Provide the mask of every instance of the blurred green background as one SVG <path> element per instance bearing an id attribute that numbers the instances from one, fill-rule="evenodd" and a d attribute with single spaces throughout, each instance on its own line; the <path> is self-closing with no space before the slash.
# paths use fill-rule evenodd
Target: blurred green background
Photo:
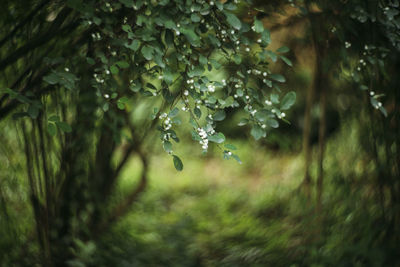
<path id="1" fill-rule="evenodd" d="M 348 65 L 356 64 L 365 43 L 388 44 L 388 39 L 370 40 L 368 36 L 368 26 L 352 23 L 347 12 L 342 16 L 334 14 L 338 4 L 315 0 L 308 14 L 301 14 L 298 8 L 290 6 L 291 1 L 252 1 L 261 12 L 257 15 L 271 31 L 272 44 L 269 48 L 274 50 L 284 45 L 291 48 L 288 57 L 293 63 L 293 69 L 282 63 L 273 64 L 273 70 L 285 74 L 287 82 L 282 88 L 283 93 L 292 90 L 297 93 L 297 101 L 286 117 L 290 122 L 273 131 L 263 140 L 256 142 L 249 134 L 250 128 L 237 126 L 242 114 L 233 110 L 227 114 L 227 120 L 217 126 L 223 130 L 229 143 L 234 144 L 242 163 L 224 159 L 218 147 L 210 146 L 208 154 L 203 155 L 199 144 L 191 139 L 189 125 L 184 125 L 177 131 L 182 141 L 174 146 L 174 151 L 183 159 L 184 171 L 177 172 L 157 137 L 158 132 L 148 133 L 143 146 L 149 154 L 148 183 L 139 198 L 131 205 L 129 212 L 119 218 L 108 229 L 89 239 L 75 239 L 73 247 L 63 247 L 75 256 L 67 262 L 69 266 L 400 266 L 400 242 L 399 129 L 399 52 L 394 46 L 384 70 L 387 78 L 377 79 L 375 87 L 384 94 L 383 105 L 389 114 L 388 118 L 371 106 L 368 93 L 359 89 L 359 85 L 350 79 Z M 33 211 L 29 199 L 29 185 L 26 178 L 24 153 L 22 149 L 22 140 L 18 122 L 4 119 L 0 124 L 0 266 L 41 266 L 40 247 L 35 240 Z M 143 164 L 138 155 L 132 155 L 123 169 L 106 209 L 118 204 L 138 185 L 142 174 Z M 147 118 L 155 103 L 147 98 L 141 98 L 127 106 L 132 112 L 132 123 L 139 126 Z M 310 124 L 309 145 L 310 161 L 305 160 L 304 131 L 308 107 Z M 319 155 L 321 114 L 326 114 L 325 125 L 324 158 Z M 111 160 L 115 167 L 121 159 L 124 149 L 123 143 Z M 323 162 L 323 188 L 318 187 L 319 159 Z M 332 36 L 332 26 L 341 29 L 339 38 Z M 321 106 L 322 87 L 326 92 L 326 106 Z M 312 24 L 316 25 L 321 37 L 313 37 Z M 345 49 L 344 40 L 352 41 L 352 50 Z M 307 103 L 311 88 L 315 89 L 313 101 Z M 310 182 L 305 182 L 305 169 L 309 169 Z M 352 7 L 362 5 L 362 1 L 353 1 Z M 239 10 L 239 14 L 246 16 L 246 10 Z"/>

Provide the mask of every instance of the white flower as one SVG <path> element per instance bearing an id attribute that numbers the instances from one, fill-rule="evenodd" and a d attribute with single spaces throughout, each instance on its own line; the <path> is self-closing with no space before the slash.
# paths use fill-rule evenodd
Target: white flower
<path id="1" fill-rule="evenodd" d="M 64 70 L 67 72 L 69 72 L 69 68 L 66 67 Z"/>
<path id="2" fill-rule="evenodd" d="M 110 72 L 111 71 L 107 70 L 105 71 L 108 76 L 110 73 Z"/>
<path id="3" fill-rule="evenodd" d="M 258 39 L 257 42 L 260 43 L 263 41 L 260 39 Z"/>
<path id="4" fill-rule="evenodd" d="M 246 47 L 245 51 L 248 52 L 250 51 L 250 48 L 248 47 Z"/>
<path id="5" fill-rule="evenodd" d="M 266 77 L 267 76 L 267 72 L 263 72 L 263 76 Z"/>
<path id="6" fill-rule="evenodd" d="M 185 90 L 184 93 L 185 96 L 188 96 L 189 95 L 189 91 L 187 90 Z"/>
<path id="7" fill-rule="evenodd" d="M 373 92 L 372 90 L 370 93 L 370 96 L 374 96 L 375 94 L 374 90 Z"/>

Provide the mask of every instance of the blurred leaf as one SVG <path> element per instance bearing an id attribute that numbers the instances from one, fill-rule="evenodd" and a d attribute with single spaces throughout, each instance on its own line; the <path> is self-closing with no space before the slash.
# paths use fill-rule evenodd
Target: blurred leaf
<path id="1" fill-rule="evenodd" d="M 47 131 L 51 136 L 55 136 L 57 132 L 57 131 L 56 127 L 54 123 L 49 122 L 47 126 Z"/>
<path id="2" fill-rule="evenodd" d="M 263 129 L 258 125 L 254 125 L 251 130 L 251 135 L 255 138 L 253 139 L 258 140 L 262 137 L 265 137 L 266 135 L 266 133 L 264 129 Z"/>
<path id="3" fill-rule="evenodd" d="M 284 97 L 281 102 L 281 110 L 286 110 L 288 109 L 295 103 L 296 99 L 296 93 L 294 92 L 288 92 Z"/>
<path id="4" fill-rule="evenodd" d="M 212 142 L 219 143 L 223 143 L 225 141 L 225 137 L 222 133 L 218 133 L 211 136 L 208 136 L 208 140 Z"/>
<path id="5" fill-rule="evenodd" d="M 269 77 L 274 80 L 279 82 L 284 83 L 286 81 L 285 77 L 279 74 L 271 74 Z"/>
<path id="6" fill-rule="evenodd" d="M 64 122 L 56 122 L 56 124 L 63 132 L 67 132 L 68 133 L 72 131 L 72 129 L 70 125 Z"/>
<path id="7" fill-rule="evenodd" d="M 276 52 L 281 53 L 286 53 L 290 51 L 290 49 L 288 47 L 284 46 L 280 47 L 280 48 L 276 50 Z"/>
<path id="8" fill-rule="evenodd" d="M 233 14 L 229 12 L 225 11 L 224 14 L 226 15 L 227 21 L 231 26 L 237 30 L 240 30 L 242 26 L 241 23 L 241 21 Z"/>
<path id="9" fill-rule="evenodd" d="M 183 164 L 181 160 L 178 156 L 174 155 L 173 154 L 173 158 L 174 168 L 175 166 L 176 170 L 181 171 L 183 170 Z"/>
<path id="10" fill-rule="evenodd" d="M 220 110 L 216 112 L 213 116 L 213 120 L 216 121 L 221 121 L 225 119 L 226 115 L 225 111 L 224 110 Z"/>
<path id="11" fill-rule="evenodd" d="M 163 142 L 163 146 L 164 150 L 168 153 L 171 153 L 172 151 L 172 143 L 166 140 Z"/>

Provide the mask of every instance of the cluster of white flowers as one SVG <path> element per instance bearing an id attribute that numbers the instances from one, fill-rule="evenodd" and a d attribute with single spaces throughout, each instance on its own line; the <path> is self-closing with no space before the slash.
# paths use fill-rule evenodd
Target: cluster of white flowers
<path id="1" fill-rule="evenodd" d="M 213 127 L 209 124 L 208 126 L 207 124 L 207 128 L 209 128 L 208 133 L 206 129 L 202 128 L 197 128 L 197 131 L 202 140 L 198 142 L 202 145 L 202 147 L 203 151 L 208 149 L 208 145 L 209 141 L 208 140 L 208 136 L 211 135 L 215 134 L 215 131 Z M 210 114 L 209 116 L 211 116 Z"/>
<path id="2" fill-rule="evenodd" d="M 360 59 L 359 62 L 360 64 L 357 68 L 358 72 L 359 70 L 360 72 L 362 67 L 367 65 L 366 61 L 364 59 Z"/>
<path id="3" fill-rule="evenodd" d="M 197 131 L 202 140 L 198 142 L 202 145 L 202 149 L 204 150 L 207 150 L 208 148 L 208 135 L 206 131 L 202 128 L 198 128 Z"/>
<path id="4" fill-rule="evenodd" d="M 111 7 L 110 3 L 106 2 L 106 4 L 105 4 L 109 11 L 112 12 L 113 12 L 113 8 Z"/>
<path id="5" fill-rule="evenodd" d="M 96 41 L 101 40 L 101 36 L 99 32 L 95 33 L 92 33 L 91 35 L 94 41 Z"/>
<path id="6" fill-rule="evenodd" d="M 160 115 L 159 118 L 160 120 L 165 119 L 163 123 L 164 123 L 164 128 L 165 130 L 169 130 L 172 126 L 171 120 L 168 116 L 167 113 L 164 113 Z"/>
<path id="7" fill-rule="evenodd" d="M 347 49 L 351 47 L 351 43 L 346 41 L 345 44 L 345 48 Z"/>
<path id="8" fill-rule="evenodd" d="M 207 87 L 208 91 L 212 93 L 215 92 L 215 85 L 211 84 L 210 83 Z"/>
<path id="9" fill-rule="evenodd" d="M 201 100 L 196 100 L 196 108 L 200 109 L 201 106 L 199 106 L 203 103 L 202 102 Z"/>
<path id="10" fill-rule="evenodd" d="M 257 69 L 248 69 L 247 72 L 249 74 L 260 75 L 263 74 L 261 75 L 265 77 L 269 74 L 265 71 L 263 72 Z"/>
<path id="11" fill-rule="evenodd" d="M 265 104 L 269 106 L 273 105 L 271 104 L 273 103 L 269 100 L 265 100 Z"/>
<path id="12" fill-rule="evenodd" d="M 93 76 L 95 79 L 97 83 L 104 83 L 104 79 L 103 79 L 100 77 L 95 73 Z"/>
<path id="13" fill-rule="evenodd" d="M 281 119 L 287 116 L 286 115 L 283 111 L 282 113 L 281 113 L 277 115 L 279 119 Z"/>

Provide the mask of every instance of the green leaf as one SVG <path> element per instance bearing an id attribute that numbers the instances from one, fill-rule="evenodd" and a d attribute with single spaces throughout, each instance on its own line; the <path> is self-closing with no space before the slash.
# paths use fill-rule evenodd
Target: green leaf
<path id="1" fill-rule="evenodd" d="M 277 94 L 271 94 L 270 96 L 271 102 L 275 104 L 279 104 L 280 100 L 279 102 L 279 95 Z"/>
<path id="2" fill-rule="evenodd" d="M 118 109 L 123 110 L 125 109 L 125 104 L 120 102 L 117 102 L 117 105 Z"/>
<path id="3" fill-rule="evenodd" d="M 243 118 L 243 120 L 242 118 L 238 124 L 238 126 L 243 126 L 248 124 L 249 122 L 249 120 L 245 118 Z"/>
<path id="4" fill-rule="evenodd" d="M 286 81 L 285 77 L 279 74 L 271 74 L 269 77 L 274 80 L 279 82 L 284 83 Z"/>
<path id="5" fill-rule="evenodd" d="M 211 136 L 208 136 L 208 140 L 212 142 L 219 143 L 223 143 L 225 141 L 225 137 L 222 133 L 218 133 Z"/>
<path id="6" fill-rule="evenodd" d="M 231 26 L 237 30 L 240 30 L 242 26 L 241 23 L 241 21 L 233 14 L 229 12 L 225 12 L 227 11 L 224 12 L 227 19 L 227 21 Z"/>
<path id="7" fill-rule="evenodd" d="M 130 45 L 126 44 L 125 43 L 125 47 L 126 47 L 136 52 L 138 49 L 140 45 L 140 41 L 136 39 L 134 39 Z"/>
<path id="8" fill-rule="evenodd" d="M 222 66 L 217 60 L 211 59 L 210 61 L 213 67 L 217 70 Z"/>
<path id="9" fill-rule="evenodd" d="M 170 69 L 169 67 L 166 67 L 163 73 L 163 80 L 169 85 L 171 85 L 173 81 L 173 74 Z"/>
<path id="10" fill-rule="evenodd" d="M 116 65 L 112 65 L 110 68 L 111 73 L 114 74 L 118 74 L 119 72 L 119 70 L 117 66 Z"/>
<path id="11" fill-rule="evenodd" d="M 86 60 L 88 64 L 92 65 L 96 64 L 95 63 L 94 59 L 93 59 L 89 57 L 87 57 Z"/>
<path id="12" fill-rule="evenodd" d="M 123 31 L 128 32 L 132 32 L 131 26 L 129 25 L 125 25 L 127 24 L 123 25 L 122 26 Z"/>
<path id="13" fill-rule="evenodd" d="M 203 65 L 206 65 L 208 62 L 207 58 L 205 56 L 201 55 L 199 55 L 199 63 Z"/>
<path id="14" fill-rule="evenodd" d="M 194 12 L 191 16 L 191 20 L 196 23 L 200 21 L 201 19 L 199 15 L 195 13 Z"/>
<path id="15" fill-rule="evenodd" d="M 118 0 L 127 7 L 129 8 L 132 7 L 134 3 L 133 0 Z"/>
<path id="16" fill-rule="evenodd" d="M 230 144 L 225 144 L 224 147 L 230 150 L 237 150 L 237 149 L 234 145 Z"/>
<path id="17" fill-rule="evenodd" d="M 292 67 L 293 65 L 291 61 L 292 60 L 290 60 L 286 57 L 281 55 L 280 57 L 282 60 L 283 61 L 289 66 Z"/>
<path id="18" fill-rule="evenodd" d="M 139 92 L 141 88 L 141 84 L 138 82 L 130 85 L 130 89 L 134 92 Z"/>
<path id="19" fill-rule="evenodd" d="M 38 107 L 34 105 L 30 105 L 27 111 L 28 115 L 32 118 L 35 119 L 37 118 L 39 114 L 39 110 Z"/>
<path id="20" fill-rule="evenodd" d="M 277 60 L 277 56 L 274 52 L 267 50 L 266 53 L 273 62 L 276 62 Z"/>
<path id="21" fill-rule="evenodd" d="M 386 109 L 382 106 L 380 107 L 379 108 L 379 109 L 386 118 L 388 115 Z"/>
<path id="22" fill-rule="evenodd" d="M 284 46 L 280 47 L 280 48 L 276 50 L 276 52 L 281 53 L 286 53 L 290 51 L 290 49 L 288 47 Z"/>
<path id="23" fill-rule="evenodd" d="M 220 110 L 216 112 L 213 116 L 213 120 L 216 121 L 221 121 L 225 119 L 226 115 L 225 111 L 224 110 Z"/>
<path id="24" fill-rule="evenodd" d="M 57 122 L 60 121 L 59 116 L 55 115 L 53 115 L 49 117 L 48 120 L 49 121 L 53 122 Z"/>
<path id="25" fill-rule="evenodd" d="M 60 82 L 60 78 L 57 74 L 53 72 L 48 75 L 43 77 L 43 80 L 49 84 L 53 85 L 58 83 Z"/>
<path id="26" fill-rule="evenodd" d="M 197 76 L 199 76 L 204 73 L 204 67 L 200 65 L 197 66 L 192 70 L 187 73 L 187 75 L 191 78 Z"/>
<path id="27" fill-rule="evenodd" d="M 238 156 L 234 154 L 231 156 L 240 164 L 242 164 L 242 162 L 239 157 L 240 156 Z"/>
<path id="28" fill-rule="evenodd" d="M 266 124 L 271 127 L 274 128 L 278 128 L 279 126 L 279 122 L 277 120 L 270 118 L 268 120 L 267 118 Z"/>
<path id="29" fill-rule="evenodd" d="M 148 60 L 152 60 L 153 58 L 154 52 L 154 48 L 150 46 L 146 45 L 142 47 L 141 52 L 145 59 Z"/>
<path id="30" fill-rule="evenodd" d="M 168 117 L 172 118 L 178 115 L 179 111 L 180 110 L 176 107 L 170 111 L 168 115 Z"/>
<path id="31" fill-rule="evenodd" d="M 296 99 L 296 93 L 294 92 L 288 92 L 284 97 L 281 102 L 281 110 L 286 110 L 288 109 L 295 103 Z"/>
<path id="32" fill-rule="evenodd" d="M 183 170 L 183 164 L 181 160 L 178 156 L 174 155 L 173 154 L 173 158 L 174 168 L 175 166 L 176 170 L 181 171 Z"/>
<path id="33" fill-rule="evenodd" d="M 271 38 L 269 30 L 265 29 L 264 30 L 261 35 L 262 42 L 268 45 L 269 44 L 271 43 Z"/>
<path id="34" fill-rule="evenodd" d="M 240 55 L 239 54 L 235 54 L 233 58 L 235 63 L 238 65 L 242 62 L 242 59 Z"/>
<path id="35" fill-rule="evenodd" d="M 266 135 L 266 133 L 264 129 L 263 129 L 258 125 L 254 125 L 251 130 L 251 135 L 255 138 L 253 139 L 258 140 L 262 137 L 265 137 Z"/>
<path id="36" fill-rule="evenodd" d="M 119 67 L 124 69 L 129 67 L 129 63 L 125 61 L 119 61 L 115 63 L 117 64 L 116 65 L 120 66 Z"/>
<path id="37" fill-rule="evenodd" d="M 199 47 L 200 45 L 200 37 L 195 33 L 193 29 L 189 28 L 185 28 L 181 27 L 181 31 L 185 36 L 190 43 L 195 47 Z"/>
<path id="38" fill-rule="evenodd" d="M 172 153 L 172 143 L 166 140 L 163 142 L 163 147 L 166 152 L 168 153 Z"/>
<path id="39" fill-rule="evenodd" d="M 72 131 L 72 129 L 70 125 L 64 122 L 56 122 L 56 124 L 63 132 L 67 132 L 68 133 Z"/>
<path id="40" fill-rule="evenodd" d="M 56 126 L 52 123 L 49 122 L 47 126 L 47 131 L 51 136 L 55 136 L 57 132 Z"/>
<path id="41" fill-rule="evenodd" d="M 200 109 L 196 107 L 194 110 L 194 113 L 199 120 L 201 117 L 201 110 Z"/>
<path id="42" fill-rule="evenodd" d="M 255 32 L 260 33 L 262 33 L 264 31 L 264 27 L 262 22 L 259 20 L 255 19 L 254 22 L 254 28 Z"/>

